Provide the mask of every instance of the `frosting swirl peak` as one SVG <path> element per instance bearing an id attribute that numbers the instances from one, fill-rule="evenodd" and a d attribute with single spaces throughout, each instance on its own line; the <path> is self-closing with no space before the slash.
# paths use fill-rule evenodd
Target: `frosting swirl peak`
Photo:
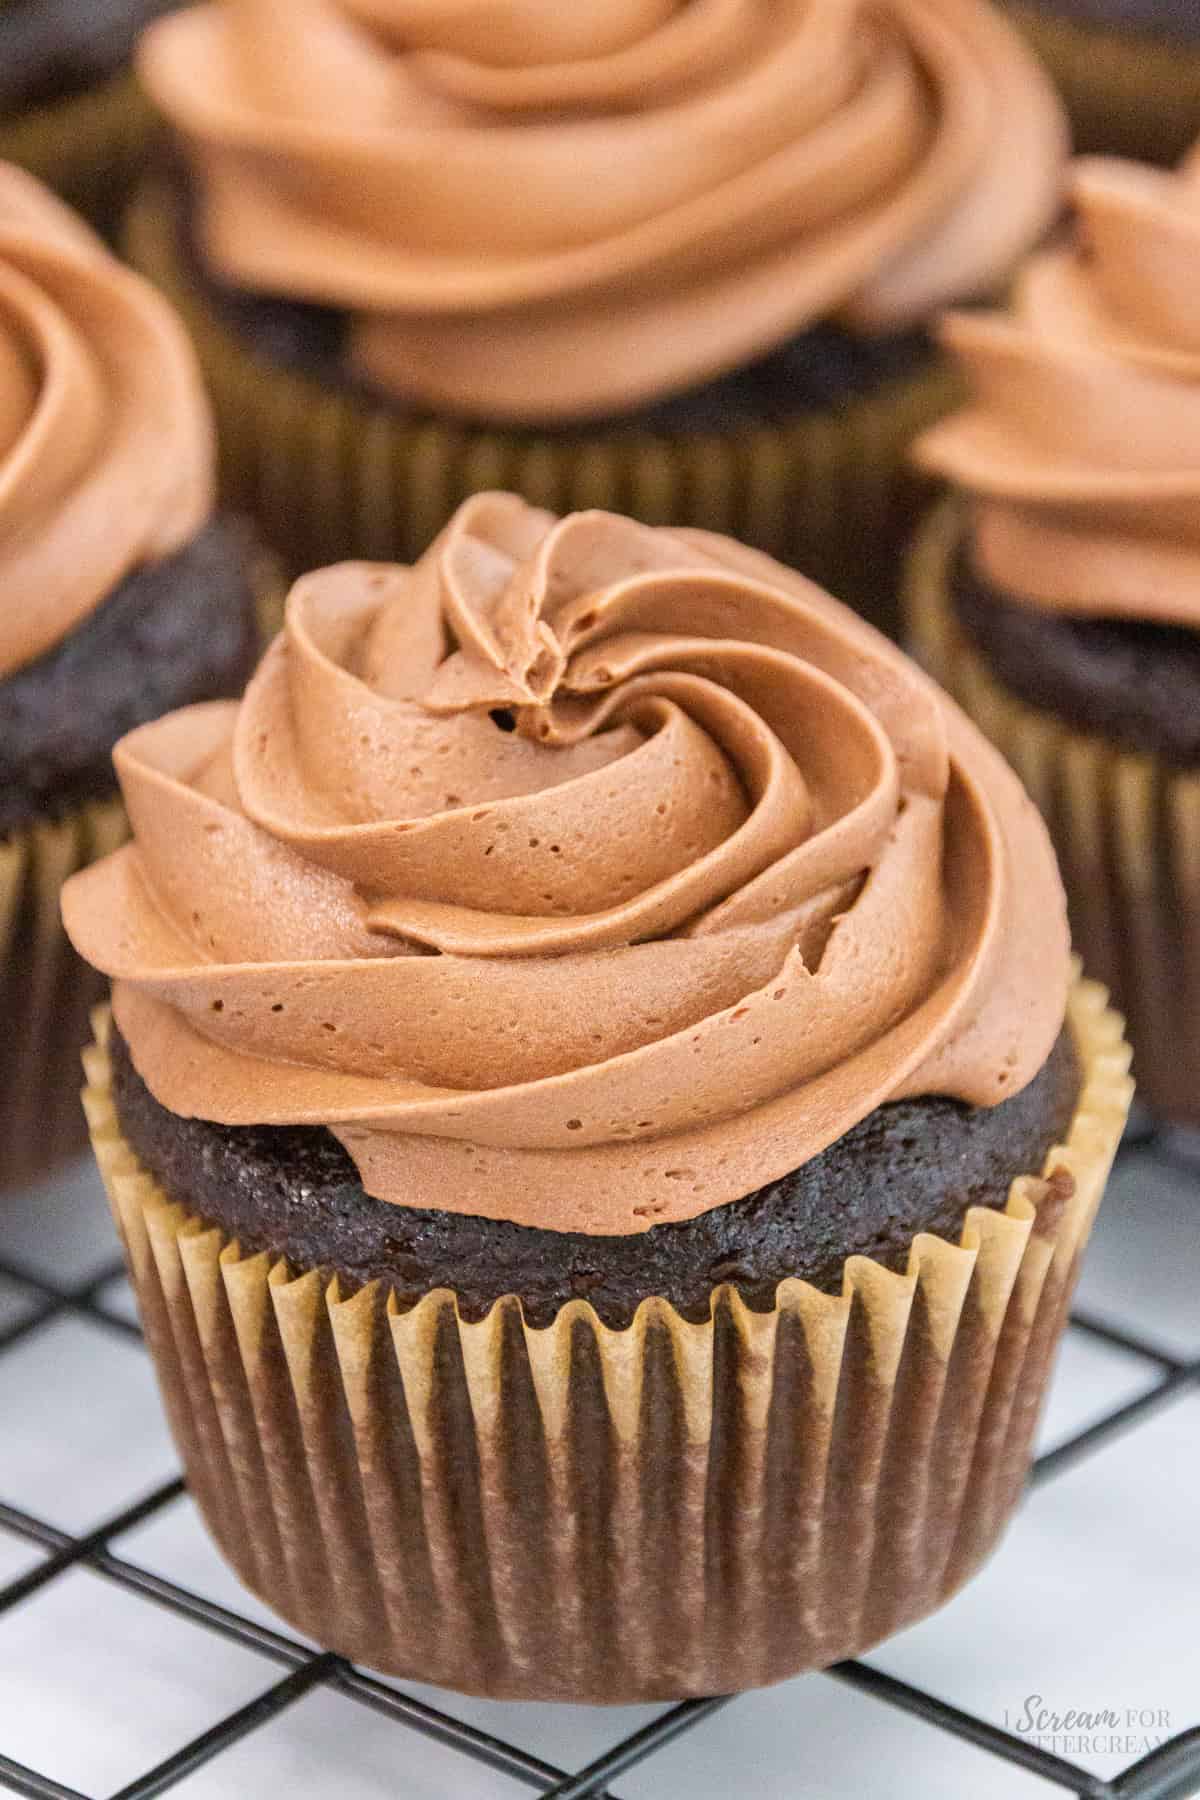
<path id="1" fill-rule="evenodd" d="M 34 179 L 13 165 L 0 164 L 0 593 L 0 678 L 16 672 L 59 642 L 140 563 L 169 555 L 196 534 L 213 502 L 213 450 L 207 409 L 190 346 L 166 304 L 149 286 L 120 266 L 88 228 Z"/>
<path id="2" fill-rule="evenodd" d="M 1044 829 L 1011 773 L 963 716 L 887 641 L 802 578 L 720 537 L 649 529 L 600 512 L 555 519 L 508 495 L 470 500 L 413 569 L 347 564 L 302 579 L 291 592 L 286 625 L 240 703 L 193 707 L 130 734 L 115 754 L 135 841 L 67 884 L 63 913 L 76 948 L 115 979 L 114 1012 L 142 1075 L 166 1107 L 228 1123 L 322 1123 L 344 1141 L 372 1195 L 556 1228 L 627 1234 L 729 1202 L 802 1163 L 888 1098 L 936 1091 L 996 1104 L 1037 1073 L 1062 1023 L 1069 969 L 1064 904 Z"/>
<path id="3" fill-rule="evenodd" d="M 969 408 L 930 430 L 917 445 L 918 460 L 974 496 L 974 554 L 984 575 L 1007 594 L 1047 610 L 1200 627 L 1200 322 L 1195 299 L 1200 276 L 1200 149 L 1173 174 L 1114 159 L 1079 159 L 1071 186 L 1078 222 L 1073 240 L 1032 260 L 1019 280 L 1011 315 L 952 314 L 943 334 L 973 382 L 974 398 Z"/>
<path id="4" fill-rule="evenodd" d="M 1066 134 L 1059 106 L 1037 63 L 986 0 L 608 0 L 563 7 L 550 0 L 290 0 L 285 19 L 275 0 L 212 0 L 159 23 L 144 39 L 139 66 L 153 97 L 186 138 L 198 164 L 204 249 L 217 270 L 242 286 L 341 306 L 354 316 L 352 355 L 361 374 L 408 400 L 496 419 L 570 418 L 620 410 L 697 383 L 769 350 L 817 319 L 837 315 L 863 329 L 892 329 L 993 285 L 1046 226 L 1057 207 Z"/>

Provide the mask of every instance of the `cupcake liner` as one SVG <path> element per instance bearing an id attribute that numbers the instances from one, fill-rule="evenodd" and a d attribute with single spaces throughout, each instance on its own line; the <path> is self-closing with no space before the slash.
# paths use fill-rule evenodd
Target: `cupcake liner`
<path id="1" fill-rule="evenodd" d="M 1008 9 L 1046 65 L 1067 104 L 1077 153 L 1112 153 L 1163 164 L 1174 164 L 1187 151 L 1200 131 L 1200 46 L 1163 42 L 1145 34 L 1085 25 L 1013 0 Z"/>
<path id="2" fill-rule="evenodd" d="M 906 597 L 913 651 L 939 683 L 957 699 L 1013 765 L 1050 827 L 1067 891 L 1074 943 L 1087 968 L 1106 984 L 1125 1013 L 1135 1051 L 1140 1098 L 1161 1118 L 1200 1124 L 1200 770 L 1185 770 L 1151 755 L 1127 751 L 1096 735 L 1087 734 L 1016 697 L 999 682 L 956 621 L 950 597 L 951 574 L 966 522 L 961 504 L 950 500 L 935 508 L 914 546 Z"/>
<path id="3" fill-rule="evenodd" d="M 58 915 L 61 884 L 74 872 L 116 848 L 128 833 L 120 801 L 110 798 L 88 804 L 55 821 L 40 822 L 0 840 L 0 1017 L 5 1022 L 0 1055 L 0 1189 L 28 1183 L 86 1147 L 87 1135 L 77 1107 L 75 1072 L 80 1049 L 88 1041 L 90 1012 L 106 993 L 107 982 L 79 959 L 66 938 Z"/>
<path id="4" fill-rule="evenodd" d="M 0 159 L 16 163 L 30 171 L 101 228 L 111 231 L 118 223 L 121 210 L 137 178 L 156 130 L 155 114 L 131 74 L 125 72 L 80 93 L 0 119 Z"/>
<path id="5" fill-rule="evenodd" d="M 224 482 L 232 504 L 249 511 L 297 570 L 354 556 L 409 562 L 422 552 L 464 497 L 483 489 L 510 489 L 558 513 L 594 506 L 625 513 L 651 524 L 688 524 L 732 535 L 795 565 L 894 631 L 900 554 L 928 489 L 906 466 L 905 449 L 916 434 L 955 403 L 959 380 L 946 362 L 932 354 L 927 368 L 825 411 L 806 413 L 787 426 L 740 426 L 720 435 L 605 429 L 577 432 L 501 431 L 413 416 L 269 362 L 223 320 L 191 278 L 179 246 L 177 197 L 163 180 L 146 181 L 126 217 L 125 248 L 131 262 L 166 292 L 192 332 L 214 401 L 222 442 Z"/>
<path id="6" fill-rule="evenodd" d="M 1069 1009 L 1084 1078 L 1067 1143 L 1047 1157 L 1047 1178 L 1018 1177 L 1005 1210 L 970 1209 L 958 1245 L 920 1234 L 903 1275 L 854 1255 L 839 1296 L 786 1279 L 770 1312 L 751 1311 L 731 1287 L 715 1290 L 708 1321 L 689 1324 L 661 1297 L 645 1300 L 627 1329 L 608 1329 L 585 1301 L 570 1301 L 547 1329 L 531 1329 L 511 1295 L 475 1324 L 462 1318 L 453 1292 L 437 1290 L 407 1310 L 378 1281 L 358 1291 L 240 1247 L 163 1193 L 121 1136 L 110 1093 L 106 1014 L 85 1059 L 91 1137 L 123 1240 L 176 1441 L 195 1497 L 220 1547 L 248 1586 L 321 1644 L 390 1673 L 499 1697 L 611 1702 L 658 1700 L 759 1686 L 858 1652 L 944 1602 L 989 1551 L 1021 1491 L 1047 1372 L 1132 1093 L 1120 1022 L 1095 984 L 1077 983 Z"/>
<path id="7" fill-rule="evenodd" d="M 245 533 L 245 554 L 254 609 L 254 619 L 259 646 L 264 651 L 283 627 L 289 583 L 281 558 L 267 546 L 249 519 L 238 521 Z"/>
<path id="8" fill-rule="evenodd" d="M 31 1183 L 86 1147 L 88 1133 L 77 1102 L 77 1058 L 89 1037 L 91 1012 L 107 993 L 107 982 L 76 955 L 62 928 L 59 910 L 60 888 L 71 874 L 115 850 L 128 834 L 122 802 L 115 793 L 0 837 L 0 1017 L 5 1025 L 0 1055 L 0 1190 Z M 260 640 L 265 647 L 282 622 L 285 587 L 277 559 L 247 532 L 247 555 Z"/>

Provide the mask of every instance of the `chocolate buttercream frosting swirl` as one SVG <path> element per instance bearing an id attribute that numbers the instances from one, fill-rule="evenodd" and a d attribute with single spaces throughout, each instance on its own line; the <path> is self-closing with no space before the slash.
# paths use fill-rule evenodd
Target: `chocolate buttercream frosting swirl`
<path id="1" fill-rule="evenodd" d="M 194 357 L 182 328 L 156 292 L 120 265 L 86 226 L 33 178 L 10 164 L 0 168 L 0 679 L 33 661 L 71 632 L 136 566 L 168 556 L 194 536 L 212 509 L 214 457 L 209 418 Z"/>
<path id="2" fill-rule="evenodd" d="M 973 403 L 923 436 L 916 453 L 925 467 L 945 475 L 973 497 L 973 554 L 984 577 L 1007 594 L 1050 611 L 1200 627 L 1200 156 L 1198 150 L 1174 173 L 1113 159 L 1081 159 L 1071 182 L 1077 222 L 1071 241 L 1032 260 L 1019 279 L 1011 314 L 952 314 L 943 334 L 974 385 Z"/>
<path id="3" fill-rule="evenodd" d="M 114 1013 L 143 1079 L 168 1109 L 230 1124 L 323 1123 L 347 1146 L 371 1195 L 557 1229 L 621 1235 L 714 1208 L 796 1168 L 889 1098 L 939 1092 L 988 1106 L 1019 1090 L 1041 1067 L 1062 1025 L 1069 972 L 1064 902 L 1044 828 L 1013 775 L 971 724 L 890 643 L 804 579 L 721 537 L 650 529 L 602 512 L 557 519 L 504 494 L 471 499 L 413 569 L 348 563 L 302 579 L 243 703 L 192 707 L 128 735 L 115 754 L 135 841 L 67 884 L 63 913 L 76 948 L 114 979 Z"/>
<path id="4" fill-rule="evenodd" d="M 1066 127 L 1047 77 L 988 0 L 606 0 L 566 6 L 554 0 L 211 0 L 156 25 L 143 40 L 139 69 L 153 97 L 186 140 L 198 171 L 203 249 L 215 270 L 241 286 L 340 306 L 353 314 L 352 357 L 362 375 L 409 401 L 495 419 L 567 419 L 622 410 L 682 389 L 755 358 L 823 317 L 866 331 L 902 328 L 948 302 L 989 290 L 1043 231 L 1059 204 Z"/>

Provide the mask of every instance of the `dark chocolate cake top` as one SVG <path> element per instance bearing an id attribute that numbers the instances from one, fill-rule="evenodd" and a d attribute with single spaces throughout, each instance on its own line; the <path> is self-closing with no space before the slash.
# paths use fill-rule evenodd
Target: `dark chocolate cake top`
<path id="1" fill-rule="evenodd" d="M 138 36 L 149 22 L 179 4 L 181 0 L 0 0 L 0 117 L 24 108 L 50 104 L 117 75 L 128 63 Z"/>

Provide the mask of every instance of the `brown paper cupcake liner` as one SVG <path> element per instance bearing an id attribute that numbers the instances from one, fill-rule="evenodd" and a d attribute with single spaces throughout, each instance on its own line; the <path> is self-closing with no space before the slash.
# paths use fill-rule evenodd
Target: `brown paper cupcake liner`
<path id="1" fill-rule="evenodd" d="M 826 411 L 807 413 L 786 426 L 746 426 L 721 434 L 597 430 L 592 433 L 503 432 L 412 416 L 267 362 L 222 319 L 191 279 L 179 250 L 176 199 L 167 183 L 149 178 L 136 195 L 125 225 L 125 252 L 168 296 L 192 331 L 220 422 L 224 482 L 232 504 L 251 513 L 296 571 L 354 556 L 409 562 L 422 552 L 463 498 L 484 488 L 510 489 L 558 513 L 599 506 L 654 524 L 688 524 L 732 535 L 802 569 L 893 631 L 901 553 L 928 490 L 906 466 L 905 449 L 916 434 L 955 403 L 958 380 L 946 363 L 932 356 L 928 368 Z"/>
<path id="2" fill-rule="evenodd" d="M 90 1012 L 106 993 L 107 982 L 78 958 L 60 926 L 59 893 L 68 876 L 117 847 L 128 833 L 124 812 L 117 799 L 105 799 L 0 839 L 0 1019 L 4 1020 L 0 1055 L 0 1189 L 32 1182 L 60 1161 L 85 1149 L 88 1134 L 79 1117 L 75 1072 L 80 1049 L 88 1041 Z"/>
<path id="3" fill-rule="evenodd" d="M 4 1029 L 0 1057 L 0 1189 L 31 1183 L 86 1147 L 87 1131 L 77 1101 L 77 1060 L 90 1035 L 90 1014 L 107 993 L 107 982 L 76 955 L 63 932 L 59 914 L 59 891 L 69 876 L 118 847 L 128 833 L 121 800 L 113 794 L 0 838 L 0 1016 Z M 281 626 L 284 598 L 284 580 L 276 558 L 248 535 L 247 546 L 260 640 L 265 645 Z"/>
<path id="4" fill-rule="evenodd" d="M 585 1301 L 569 1302 L 548 1329 L 531 1329 L 511 1295 L 473 1324 L 444 1289 L 405 1310 L 379 1282 L 351 1294 L 319 1273 L 252 1255 L 165 1195 L 121 1137 L 110 1093 L 106 1016 L 98 1015 L 84 1098 L 96 1153 L 123 1239 L 176 1441 L 202 1515 L 241 1579 L 302 1631 L 349 1657 L 395 1674 L 494 1696 L 605 1702 L 666 1699 L 763 1685 L 858 1652 L 943 1603 L 991 1549 L 1023 1486 L 1034 1425 L 1079 1261 L 1124 1123 L 1132 1090 L 1121 1026 L 1096 984 L 1079 982 L 1069 1008 L 1084 1079 L 1067 1143 L 1047 1157 L 1047 1178 L 1018 1177 L 1005 1210 L 970 1209 L 957 1246 L 925 1233 L 915 1238 L 905 1275 L 851 1256 L 839 1296 L 786 1279 L 770 1312 L 751 1311 L 731 1287 L 715 1290 L 709 1321 L 689 1324 L 661 1297 L 644 1301 L 627 1330 L 608 1329 Z"/>
<path id="5" fill-rule="evenodd" d="M 251 522 L 246 520 L 240 522 L 245 528 L 247 565 L 254 604 L 254 617 L 260 649 L 265 650 L 283 626 L 289 583 L 281 558 L 267 546 Z"/>
<path id="6" fill-rule="evenodd" d="M 135 183 L 156 130 L 155 115 L 131 74 L 123 73 L 80 93 L 0 119 L 0 159 L 16 163 L 30 171 L 106 232 L 112 230 Z"/>
<path id="7" fill-rule="evenodd" d="M 1161 164 L 1175 164 L 1200 134 L 1200 46 L 1161 42 L 1145 34 L 1088 26 L 1041 10 L 1038 6 L 1012 0 L 1008 8 L 1048 68 L 1067 105 L 1077 153 L 1113 153 Z"/>
<path id="8" fill-rule="evenodd" d="M 1135 1053 L 1140 1096 L 1160 1117 L 1200 1124 L 1200 770 L 1184 770 L 1154 756 L 1124 750 L 1099 736 L 1085 733 L 1019 699 L 1002 686 L 957 623 L 950 599 L 950 575 L 964 529 L 964 511 L 955 500 L 936 507 L 914 546 L 906 597 L 913 651 L 936 680 L 954 696 L 1014 766 L 1050 827 L 1067 891 L 1074 943 L 1087 968 L 1106 984 L 1125 1013 Z"/>

